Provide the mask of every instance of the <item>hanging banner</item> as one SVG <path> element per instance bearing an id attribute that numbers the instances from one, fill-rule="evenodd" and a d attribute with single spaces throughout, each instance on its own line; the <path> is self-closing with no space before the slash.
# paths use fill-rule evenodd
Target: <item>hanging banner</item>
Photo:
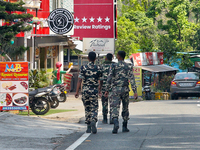
<path id="1" fill-rule="evenodd" d="M 133 71 L 134 75 L 137 88 L 137 92 L 139 97 L 142 97 L 142 68 L 140 67 L 133 67 Z M 131 86 L 129 83 L 129 87 L 130 91 L 129 94 L 129 98 L 134 98 L 134 93 L 131 88 Z"/>
<path id="2" fill-rule="evenodd" d="M 29 84 L 28 81 L 29 78 L 28 73 L 28 62 L 0 62 L 0 110 L 28 110 L 29 108 L 29 97 L 28 90 L 29 92 L 28 85 Z"/>
<path id="3" fill-rule="evenodd" d="M 113 55 L 114 51 L 114 38 L 83 38 L 83 53 L 88 53 L 92 51 L 96 52 L 98 54 L 103 54 L 112 53 Z"/>

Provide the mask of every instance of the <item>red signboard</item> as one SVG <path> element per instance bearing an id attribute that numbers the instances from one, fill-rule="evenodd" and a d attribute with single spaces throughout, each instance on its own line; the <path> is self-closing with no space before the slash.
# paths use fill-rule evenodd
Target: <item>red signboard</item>
<path id="1" fill-rule="evenodd" d="M 29 80 L 28 71 L 28 62 L 0 62 L 0 110 L 26 110 L 29 108 L 29 104 L 28 85 L 28 78 Z"/>
<path id="2" fill-rule="evenodd" d="M 147 65 L 153 65 L 153 53 L 152 52 L 148 52 L 144 54 L 146 54 L 147 61 Z"/>
<path id="3" fill-rule="evenodd" d="M 114 5 L 113 0 L 74 0 L 74 37 L 79 37 L 81 41 L 84 38 L 114 38 Z"/>
<path id="4" fill-rule="evenodd" d="M 157 52 L 157 56 L 159 64 L 163 64 L 163 52 Z"/>
<path id="5" fill-rule="evenodd" d="M 135 53 L 137 54 L 132 54 L 133 58 L 134 67 L 135 66 L 141 66 L 142 65 L 142 61 L 141 58 L 140 53 Z"/>
<path id="6" fill-rule="evenodd" d="M 147 52 L 145 53 L 136 53 L 131 55 L 130 58 L 134 59 L 133 60 L 134 66 L 150 65 L 164 64 L 163 63 L 163 52 Z"/>

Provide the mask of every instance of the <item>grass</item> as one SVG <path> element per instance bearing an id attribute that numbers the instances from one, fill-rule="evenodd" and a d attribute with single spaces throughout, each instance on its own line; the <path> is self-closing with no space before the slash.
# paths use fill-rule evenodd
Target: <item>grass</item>
<path id="1" fill-rule="evenodd" d="M 74 111 L 78 111 L 76 110 L 72 110 L 58 109 L 51 109 L 45 114 L 40 116 L 46 116 L 52 114 L 65 112 Z M 28 111 L 19 111 L 19 114 L 17 115 L 28 115 Z M 38 115 L 34 114 L 30 109 L 29 111 L 29 115 L 35 116 L 33 115 L 37 116 Z"/>

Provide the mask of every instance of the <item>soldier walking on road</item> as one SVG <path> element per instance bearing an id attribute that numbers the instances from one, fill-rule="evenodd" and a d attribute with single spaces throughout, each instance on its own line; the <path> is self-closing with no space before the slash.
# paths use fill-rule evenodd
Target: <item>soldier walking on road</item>
<path id="1" fill-rule="evenodd" d="M 77 87 L 75 97 L 78 98 L 79 96 L 79 88 L 81 87 L 81 83 L 83 84 L 82 87 L 82 100 L 84 105 L 85 111 L 85 123 L 87 124 L 87 128 L 86 133 L 91 133 L 91 130 L 93 134 L 97 133 L 97 130 L 96 126 L 98 111 L 98 88 L 99 84 L 98 79 L 99 81 L 102 76 L 102 71 L 100 67 L 94 64 L 94 63 L 96 59 L 96 54 L 97 53 L 91 52 L 88 54 L 88 58 L 89 62 L 87 65 L 81 67 L 78 79 Z"/>
<path id="2" fill-rule="evenodd" d="M 102 106 L 103 110 L 102 108 L 103 119 L 102 123 L 107 124 L 107 120 L 108 108 L 108 97 L 105 97 L 104 95 L 106 91 L 108 85 L 107 80 L 107 79 L 109 72 L 110 67 L 112 63 L 115 63 L 113 62 L 112 61 L 113 55 L 110 53 L 109 52 L 106 56 L 105 61 L 101 66 L 102 70 L 102 78 L 100 84 L 101 82 L 102 88 L 103 89 L 100 89 L 102 96 L 101 98 L 102 102 Z M 110 115 L 110 124 L 112 124 L 111 112 Z"/>
<path id="3" fill-rule="evenodd" d="M 105 96 L 108 96 L 109 89 L 111 88 L 111 84 L 112 86 L 112 91 L 113 92 L 109 93 L 111 112 L 114 125 L 112 132 L 113 134 L 117 134 L 119 127 L 119 122 L 118 120 L 120 107 L 121 101 L 122 99 L 122 113 L 123 121 L 122 132 L 129 132 L 129 128 L 128 130 L 127 125 L 129 118 L 129 81 L 131 84 L 131 86 L 134 93 L 134 98 L 136 99 L 138 95 L 137 94 L 137 90 L 135 82 L 134 74 L 133 73 L 133 69 L 132 65 L 130 65 L 124 62 L 124 57 L 125 59 L 126 53 L 123 51 L 119 51 L 117 55 L 118 63 L 114 64 L 111 65 L 110 70 L 107 81 L 109 86 L 107 87 L 107 91 L 105 92 Z"/>

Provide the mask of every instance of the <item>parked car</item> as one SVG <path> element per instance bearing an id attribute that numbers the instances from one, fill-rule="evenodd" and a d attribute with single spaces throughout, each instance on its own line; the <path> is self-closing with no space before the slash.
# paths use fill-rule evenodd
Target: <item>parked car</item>
<path id="1" fill-rule="evenodd" d="M 178 99 L 178 97 L 200 97 L 200 73 L 194 72 L 180 72 L 182 73 L 177 73 L 174 78 L 171 82 L 170 90 L 171 94 L 171 98 L 174 99 Z"/>

